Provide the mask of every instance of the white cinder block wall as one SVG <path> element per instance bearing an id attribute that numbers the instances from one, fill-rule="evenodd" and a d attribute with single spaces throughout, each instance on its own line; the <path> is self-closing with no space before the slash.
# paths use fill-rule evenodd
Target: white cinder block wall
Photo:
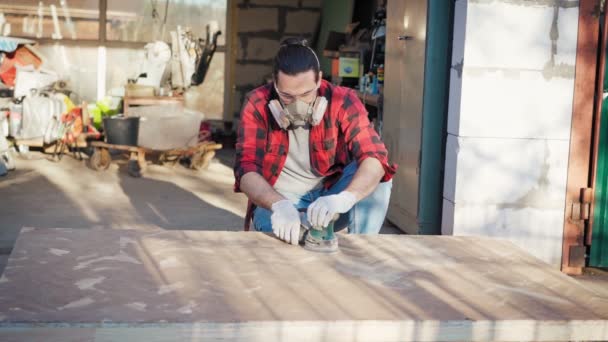
<path id="1" fill-rule="evenodd" d="M 443 235 L 478 235 L 507 238 L 541 259 L 557 267 L 561 264 L 561 257 L 567 169 L 574 85 L 574 75 L 578 22 L 578 1 L 455 0 L 454 37 L 449 100 L 442 228 Z"/>
<path id="2" fill-rule="evenodd" d="M 274 55 L 277 51 L 282 40 L 289 37 L 297 37 L 306 38 L 311 44 L 314 39 L 321 15 L 322 0 L 238 0 L 236 5 L 237 27 L 237 37 L 238 45 L 234 70 L 234 86 L 232 96 L 232 108 L 235 112 L 228 114 L 231 121 L 233 117 L 239 119 L 243 99 L 247 93 L 265 82 L 265 78 L 271 75 Z"/>

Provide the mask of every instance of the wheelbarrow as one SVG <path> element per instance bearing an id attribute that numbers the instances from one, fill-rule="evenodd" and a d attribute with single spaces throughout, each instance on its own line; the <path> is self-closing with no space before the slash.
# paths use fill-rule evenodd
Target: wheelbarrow
<path id="1" fill-rule="evenodd" d="M 146 155 L 158 155 L 158 160 L 162 165 L 175 164 L 182 160 L 188 159 L 188 167 L 195 170 L 200 170 L 208 168 L 211 160 L 215 155 L 215 151 L 221 149 L 223 145 L 210 141 L 203 141 L 193 146 L 167 150 L 155 150 L 142 147 L 111 144 L 99 141 L 94 141 L 90 143 L 94 150 L 88 162 L 89 166 L 96 171 L 105 170 L 109 167 L 112 162 L 111 150 L 123 151 L 129 155 L 129 160 L 127 165 L 128 174 L 133 177 L 141 177 L 143 171 L 146 167 Z"/>

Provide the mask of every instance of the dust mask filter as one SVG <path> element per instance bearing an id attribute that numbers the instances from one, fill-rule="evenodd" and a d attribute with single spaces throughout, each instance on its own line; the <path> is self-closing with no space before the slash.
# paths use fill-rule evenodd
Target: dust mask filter
<path id="1" fill-rule="evenodd" d="M 292 125 L 299 126 L 305 125 L 306 123 L 310 122 L 313 112 L 313 108 L 312 103 L 307 103 L 301 100 L 297 100 L 284 107 L 285 109 L 285 114 Z"/>
<path id="2" fill-rule="evenodd" d="M 318 96 L 313 103 L 307 103 L 303 101 L 297 100 L 284 107 L 281 104 L 278 100 L 273 100 L 269 102 L 268 106 L 276 122 L 282 129 L 286 129 L 292 125 L 299 126 L 309 123 L 314 126 L 318 125 L 322 120 L 328 105 L 327 99 L 323 96 Z"/>

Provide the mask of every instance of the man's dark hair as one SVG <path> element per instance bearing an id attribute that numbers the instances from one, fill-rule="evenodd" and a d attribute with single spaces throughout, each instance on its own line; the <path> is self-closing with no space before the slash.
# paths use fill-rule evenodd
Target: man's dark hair
<path id="1" fill-rule="evenodd" d="M 279 49 L 274 59 L 273 70 L 273 76 L 276 82 L 279 71 L 280 71 L 288 75 L 294 75 L 311 70 L 315 71 L 315 77 L 318 81 L 318 76 L 320 69 L 319 61 L 314 51 L 309 47 L 306 39 L 296 38 L 288 38 L 282 41 Z"/>

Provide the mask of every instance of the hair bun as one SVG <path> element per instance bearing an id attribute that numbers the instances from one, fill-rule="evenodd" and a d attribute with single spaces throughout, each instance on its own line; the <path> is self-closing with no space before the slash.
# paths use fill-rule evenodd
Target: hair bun
<path id="1" fill-rule="evenodd" d="M 280 45 L 281 47 L 286 46 L 292 46 L 294 45 L 299 46 L 308 47 L 308 41 L 304 38 L 291 37 L 283 40 Z"/>

